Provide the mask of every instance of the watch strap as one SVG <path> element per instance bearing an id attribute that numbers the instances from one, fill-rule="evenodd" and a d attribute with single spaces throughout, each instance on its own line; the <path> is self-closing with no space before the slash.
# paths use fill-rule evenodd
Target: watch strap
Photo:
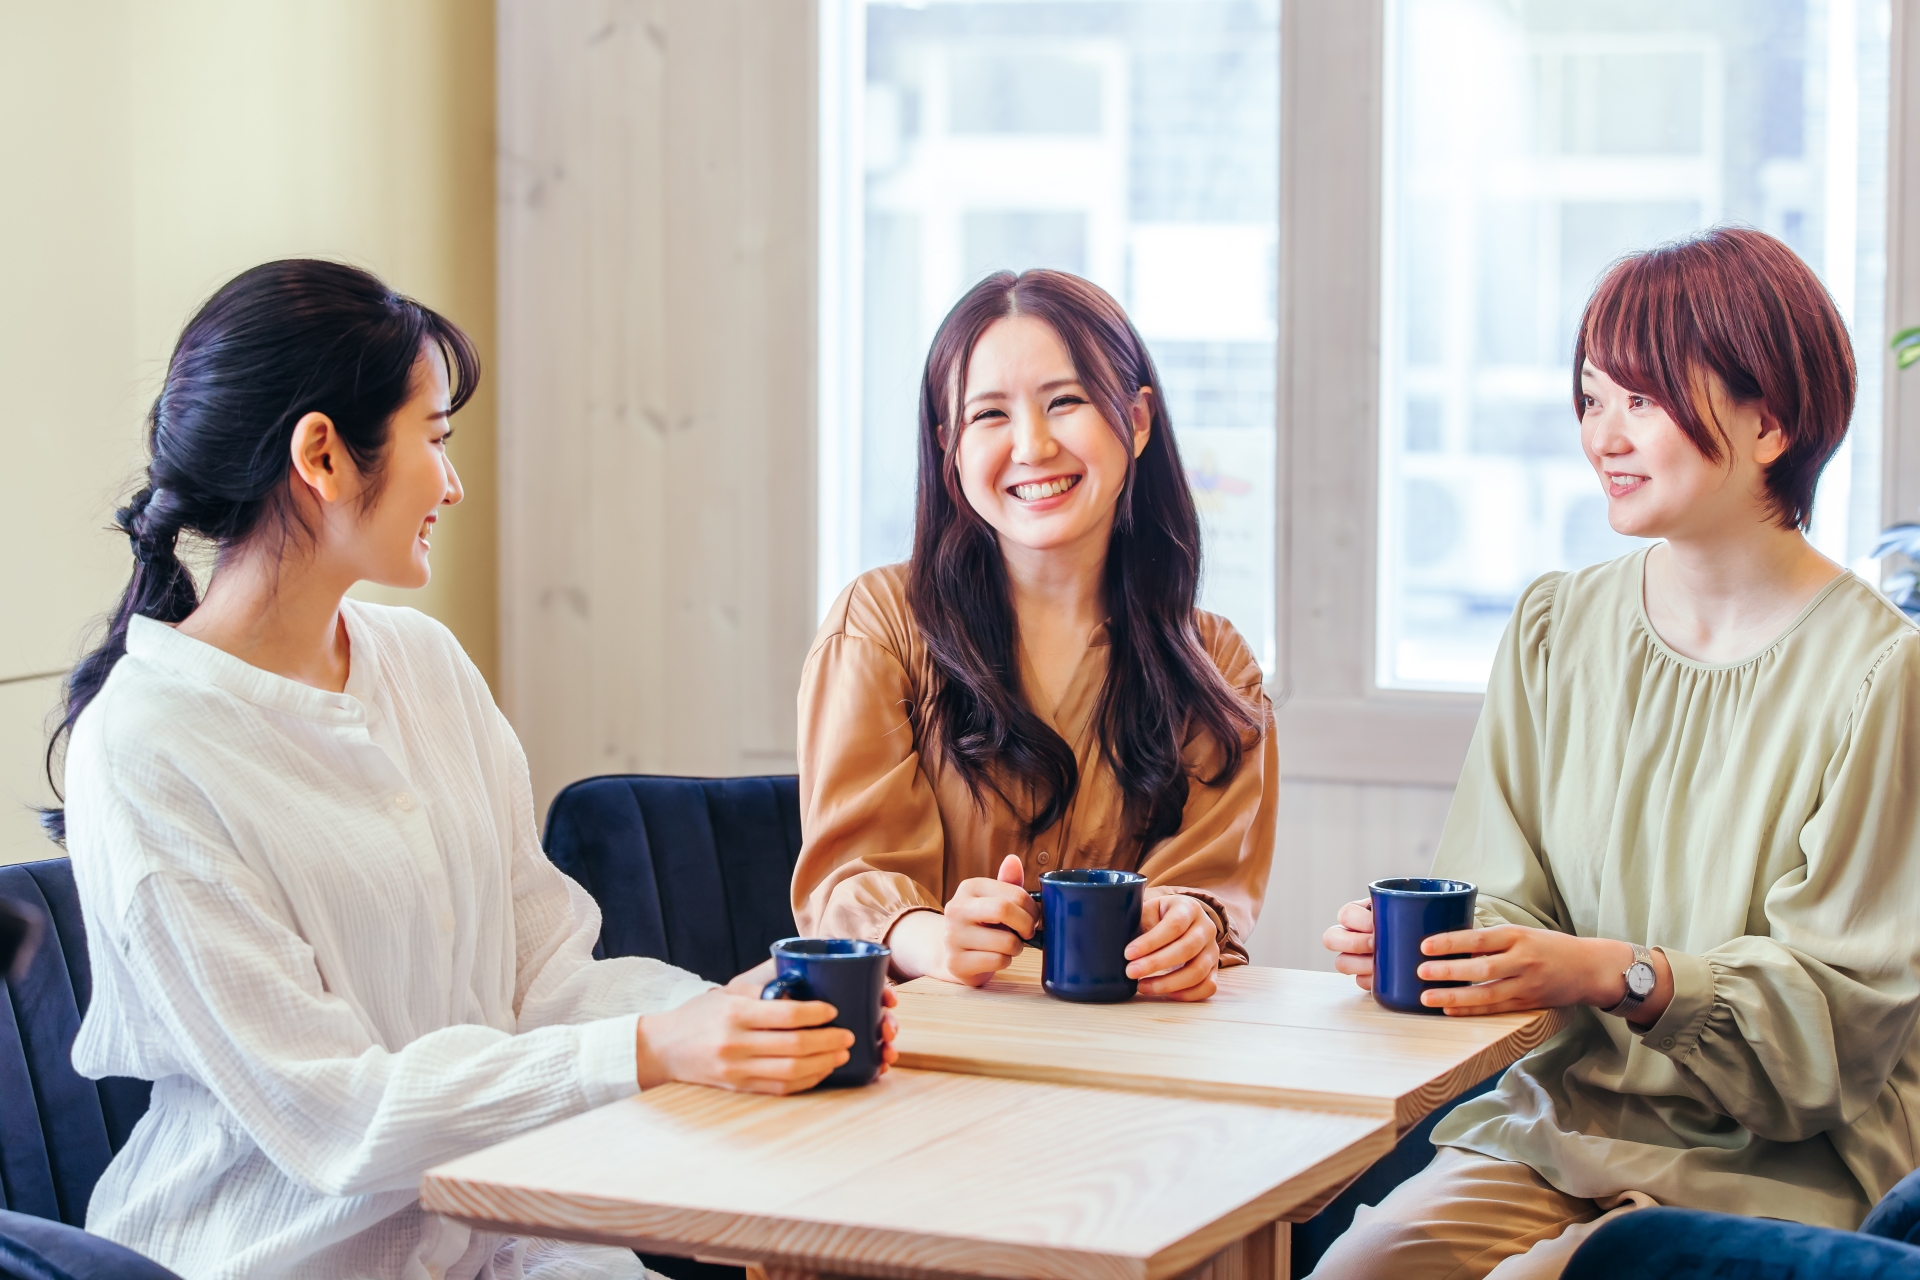
<path id="1" fill-rule="evenodd" d="M 1635 967 L 1644 965 L 1653 970 L 1651 949 L 1640 943 L 1628 943 L 1632 950 L 1633 959 L 1627 971 L 1623 971 L 1623 977 L 1627 977 L 1625 998 L 1613 1007 L 1601 1011 L 1607 1015 L 1628 1018 L 1644 1004 L 1647 997 L 1635 993 L 1628 973 Z"/>

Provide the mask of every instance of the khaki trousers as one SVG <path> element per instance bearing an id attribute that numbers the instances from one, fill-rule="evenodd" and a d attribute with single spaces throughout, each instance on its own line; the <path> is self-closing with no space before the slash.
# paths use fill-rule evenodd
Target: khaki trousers
<path id="1" fill-rule="evenodd" d="M 1333 1244 L 1311 1275 L 1318 1280 L 1555 1280 L 1588 1234 L 1611 1216 L 1656 1203 L 1642 1192 L 1628 1191 L 1602 1202 L 1570 1196 L 1555 1189 L 1528 1166 L 1443 1146 L 1426 1169 L 1398 1187 L 1377 1206 L 1359 1208 L 1350 1229 Z"/>

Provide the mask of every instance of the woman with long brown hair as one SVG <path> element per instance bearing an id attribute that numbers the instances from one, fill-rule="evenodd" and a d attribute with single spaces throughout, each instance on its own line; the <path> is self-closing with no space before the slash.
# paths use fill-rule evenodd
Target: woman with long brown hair
<path id="1" fill-rule="evenodd" d="M 1245 939 L 1258 914 L 1272 852 L 1278 760 L 1258 664 L 1229 622 L 1194 607 L 1201 563 L 1197 518 L 1151 358 L 1117 302 L 1093 284 L 1058 271 L 991 275 L 967 293 L 944 320 L 929 353 L 920 395 L 918 503 L 912 560 L 862 574 L 834 604 L 807 658 L 799 703 L 799 764 L 805 840 L 792 889 L 796 916 L 805 932 L 887 942 L 897 975 L 980 984 L 1011 962 L 1036 925 L 1027 893 L 1048 870 L 1089 867 L 1137 870 L 1149 879 L 1141 933 L 1127 953 L 1142 993 L 1196 1001 L 1212 994 L 1216 967 L 1246 962 Z"/>

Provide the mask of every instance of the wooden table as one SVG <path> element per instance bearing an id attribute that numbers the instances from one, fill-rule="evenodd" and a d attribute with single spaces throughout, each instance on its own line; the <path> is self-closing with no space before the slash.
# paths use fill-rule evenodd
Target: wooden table
<path id="1" fill-rule="evenodd" d="M 1310 1217 L 1423 1114 L 1542 1041 L 1560 1025 L 1554 1013 L 1465 1020 L 1386 1013 L 1337 976 L 1248 968 L 1223 973 L 1219 996 L 1199 1006 L 1144 1000 L 1116 1006 L 1074 1006 L 1040 994 L 1034 952 L 982 990 L 918 981 L 900 989 L 903 1063 L 872 1087 L 771 1099 L 674 1084 L 540 1130 L 429 1171 L 421 1192 L 425 1207 L 481 1228 L 608 1243 L 762 1267 L 773 1280 L 837 1276 L 927 1278 L 991 1276 L 1033 1280 L 1270 1280 L 1287 1275 L 1288 1223 Z"/>

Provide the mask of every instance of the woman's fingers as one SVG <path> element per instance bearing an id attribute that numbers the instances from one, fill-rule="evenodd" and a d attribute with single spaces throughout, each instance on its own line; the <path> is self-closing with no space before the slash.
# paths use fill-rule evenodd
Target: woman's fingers
<path id="1" fill-rule="evenodd" d="M 1508 950 L 1516 944 L 1528 931 L 1515 926 L 1498 926 L 1493 928 L 1465 930 L 1431 935 L 1421 941 L 1421 951 L 1429 957 L 1463 953 L 1472 954 L 1496 953 Z"/>
<path id="2" fill-rule="evenodd" d="M 980 892 L 957 895 L 949 905 L 947 915 L 949 920 L 966 924 L 999 926 L 1011 930 L 1023 939 L 1031 935 L 1035 924 L 1029 899 L 1024 891 L 1015 886 L 993 881 L 973 882 L 987 887 Z"/>
<path id="3" fill-rule="evenodd" d="M 1168 944 L 1129 963 L 1126 970 L 1127 976 L 1138 980 L 1180 968 L 1209 948 L 1214 942 L 1210 923 L 1195 923 Z"/>
<path id="4" fill-rule="evenodd" d="M 1334 964 L 1336 972 L 1350 976 L 1370 978 L 1374 971 L 1375 965 L 1374 957 L 1370 955 L 1341 954 L 1336 956 Z"/>
<path id="5" fill-rule="evenodd" d="M 1020 936 L 1007 929 L 984 925 L 973 924 L 953 926 L 949 932 L 949 946 L 957 952 L 981 952 L 993 954 L 1009 959 L 1022 951 L 1024 943 Z"/>
<path id="6" fill-rule="evenodd" d="M 1357 900 L 1343 904 L 1337 916 L 1338 925 L 1353 932 L 1371 935 L 1374 930 L 1373 916 L 1370 900 Z"/>
<path id="7" fill-rule="evenodd" d="M 1326 949 L 1339 953 L 1371 956 L 1375 948 L 1374 934 L 1368 932 L 1359 932 L 1348 929 L 1342 925 L 1335 925 L 1328 928 L 1323 935 L 1323 945 Z"/>
<path id="8" fill-rule="evenodd" d="M 1128 944 L 1124 953 L 1129 960 L 1136 960 L 1153 954 L 1171 945 L 1191 928 L 1200 906 L 1191 900 L 1179 895 L 1161 895 L 1147 900 L 1142 909 L 1143 931 Z"/>
<path id="9" fill-rule="evenodd" d="M 732 1011 L 737 1025 L 748 1030 L 773 1030 L 820 1027 L 832 1022 L 838 1012 L 832 1004 L 822 1001 L 768 1000 L 741 998 Z"/>

